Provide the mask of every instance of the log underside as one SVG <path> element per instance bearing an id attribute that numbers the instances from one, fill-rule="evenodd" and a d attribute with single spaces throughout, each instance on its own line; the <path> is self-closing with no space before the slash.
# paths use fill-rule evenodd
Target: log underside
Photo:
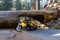
<path id="1" fill-rule="evenodd" d="M 0 29 L 16 29 L 16 28 L 18 24 L 18 22 L 14 21 L 0 21 Z"/>

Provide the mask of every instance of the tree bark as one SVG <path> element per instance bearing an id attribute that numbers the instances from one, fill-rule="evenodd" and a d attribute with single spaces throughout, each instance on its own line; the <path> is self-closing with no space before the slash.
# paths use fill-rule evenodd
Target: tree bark
<path id="1" fill-rule="evenodd" d="M 35 11 L 36 9 L 36 0 L 34 0 L 34 7 L 33 7 Z"/>

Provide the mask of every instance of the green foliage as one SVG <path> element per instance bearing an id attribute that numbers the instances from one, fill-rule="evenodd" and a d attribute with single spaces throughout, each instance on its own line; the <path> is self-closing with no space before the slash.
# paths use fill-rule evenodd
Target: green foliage
<path id="1" fill-rule="evenodd" d="M 0 10 L 10 10 L 8 9 L 12 8 L 13 4 L 12 6 L 12 0 L 3 0 L 1 4 L 3 5 L 0 5 Z"/>

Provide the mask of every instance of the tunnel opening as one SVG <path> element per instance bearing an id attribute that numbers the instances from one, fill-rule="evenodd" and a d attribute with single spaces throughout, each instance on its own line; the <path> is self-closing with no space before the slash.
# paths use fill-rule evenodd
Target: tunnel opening
<path id="1" fill-rule="evenodd" d="M 35 25 L 37 28 L 43 28 L 44 27 L 45 28 L 46 27 L 47 28 L 47 26 L 44 25 L 43 22 L 44 21 L 44 17 L 42 15 L 40 16 L 40 15 L 37 15 L 37 16 L 21 16 L 19 18 L 18 24 L 16 28 L 16 30 L 20 30 L 21 28 L 26 28 L 21 25 L 30 25 L 31 26 L 32 23 L 34 28 Z M 25 26 L 28 27 L 28 26 Z M 19 26 L 21 26 L 19 27 Z M 20 28 L 20 27 L 22 27 Z M 24 23 L 25 23 L 25 24 Z M 43 26 L 42 26 L 43 25 Z"/>
<path id="2" fill-rule="evenodd" d="M 31 18 L 38 20 L 39 22 L 43 23 L 44 19 L 44 16 L 42 15 L 36 15 L 38 16 L 34 16 Z"/>
<path id="3" fill-rule="evenodd" d="M 27 16 L 27 20 L 29 18 L 31 18 L 40 22 L 43 23 L 44 19 L 45 19 L 44 16 L 45 15 L 21 15 L 19 16 L 18 20 L 21 20 L 19 18 L 22 17 L 26 17 L 24 18 L 25 20 Z"/>

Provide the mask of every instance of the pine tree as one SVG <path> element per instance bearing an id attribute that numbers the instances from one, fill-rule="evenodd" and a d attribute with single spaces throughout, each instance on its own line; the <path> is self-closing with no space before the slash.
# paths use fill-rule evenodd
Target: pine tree
<path id="1" fill-rule="evenodd" d="M 0 5 L 0 10 L 10 10 L 10 7 L 11 9 L 13 5 L 12 4 L 12 0 L 3 0 L 2 5 Z"/>

